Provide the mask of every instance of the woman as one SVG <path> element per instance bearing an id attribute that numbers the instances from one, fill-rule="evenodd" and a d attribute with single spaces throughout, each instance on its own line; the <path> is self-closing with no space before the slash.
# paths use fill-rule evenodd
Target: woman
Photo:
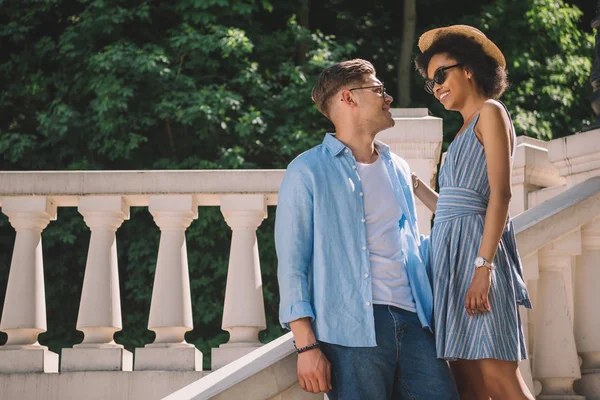
<path id="1" fill-rule="evenodd" d="M 505 58 L 497 47 L 478 30 L 469 26 L 459 25 L 427 31 L 419 40 L 420 55 L 416 59 L 416 68 L 427 79 L 425 88 L 441 102 L 446 109 L 460 112 L 465 122 L 449 147 L 439 175 L 440 196 L 413 176 L 414 193 L 436 214 L 431 237 L 431 262 L 434 298 L 435 332 L 438 357 L 449 361 L 462 399 L 533 399 L 520 374 L 517 363 L 527 357 L 518 306 L 532 307 L 522 276 L 522 268 L 517 251 L 512 223 L 507 215 L 511 193 L 511 170 L 516 138 L 513 125 L 506 107 L 497 100 L 507 87 Z"/>

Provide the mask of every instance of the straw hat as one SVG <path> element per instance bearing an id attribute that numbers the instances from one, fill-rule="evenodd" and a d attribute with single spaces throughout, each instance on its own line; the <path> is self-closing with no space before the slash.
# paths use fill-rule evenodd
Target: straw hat
<path id="1" fill-rule="evenodd" d="M 484 52 L 495 60 L 498 64 L 504 68 L 506 68 L 506 62 L 502 53 L 498 47 L 479 30 L 473 27 L 466 25 L 455 25 L 451 26 L 433 29 L 426 32 L 419 38 L 418 46 L 421 52 L 425 52 L 438 39 L 448 34 L 457 34 L 472 38 L 478 43 L 482 45 Z"/>

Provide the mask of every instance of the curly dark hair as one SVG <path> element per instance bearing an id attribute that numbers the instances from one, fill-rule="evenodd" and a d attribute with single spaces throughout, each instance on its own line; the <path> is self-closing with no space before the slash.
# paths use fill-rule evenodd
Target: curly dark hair
<path id="1" fill-rule="evenodd" d="M 426 79 L 428 65 L 432 57 L 437 54 L 444 53 L 451 57 L 472 71 L 475 80 L 487 98 L 498 99 L 506 89 L 509 84 L 507 77 L 507 71 L 501 66 L 491 57 L 484 52 L 482 45 L 471 38 L 460 34 L 447 34 L 438 39 L 424 52 L 416 57 L 415 62 L 415 66 L 418 72 Z"/>

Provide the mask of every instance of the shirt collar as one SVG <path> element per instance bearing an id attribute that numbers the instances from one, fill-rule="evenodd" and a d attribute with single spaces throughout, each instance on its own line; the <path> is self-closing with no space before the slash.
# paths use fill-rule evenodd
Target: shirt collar
<path id="1" fill-rule="evenodd" d="M 326 133 L 324 138 L 323 143 L 330 153 L 334 157 L 338 155 L 344 150 L 348 148 L 345 144 L 335 137 L 335 133 Z M 389 146 L 379 140 L 375 140 L 374 142 L 376 150 L 381 154 L 389 155 L 390 150 Z"/>

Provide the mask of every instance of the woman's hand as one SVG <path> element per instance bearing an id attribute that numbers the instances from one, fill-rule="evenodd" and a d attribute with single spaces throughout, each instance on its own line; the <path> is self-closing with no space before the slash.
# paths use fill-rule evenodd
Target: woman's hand
<path id="1" fill-rule="evenodd" d="M 491 284 L 491 270 L 485 267 L 481 267 L 476 269 L 470 286 L 466 293 L 465 306 L 467 313 L 472 317 L 476 314 L 489 312 L 491 309 L 488 297 Z"/>

